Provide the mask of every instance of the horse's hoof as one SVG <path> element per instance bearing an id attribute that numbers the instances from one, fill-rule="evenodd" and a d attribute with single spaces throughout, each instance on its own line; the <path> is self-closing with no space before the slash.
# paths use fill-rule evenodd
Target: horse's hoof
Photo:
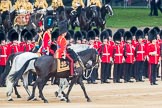
<path id="1" fill-rule="evenodd" d="M 35 97 L 31 100 L 33 101 L 37 101 L 37 98 Z"/>
<path id="2" fill-rule="evenodd" d="M 69 99 L 66 100 L 67 103 L 71 103 Z"/>
<path id="3" fill-rule="evenodd" d="M 21 96 L 19 95 L 17 95 L 17 98 L 21 98 Z"/>
<path id="4" fill-rule="evenodd" d="M 13 99 L 11 98 L 9 99 L 7 100 L 9 101 L 13 101 Z"/>
<path id="5" fill-rule="evenodd" d="M 27 101 L 29 101 L 33 99 L 35 97 L 31 96 L 29 97 L 28 97 Z"/>
<path id="6" fill-rule="evenodd" d="M 61 101 L 67 101 L 67 99 L 66 98 L 62 98 L 62 99 L 59 100 Z"/>
<path id="7" fill-rule="evenodd" d="M 87 102 L 92 102 L 91 99 L 87 99 Z"/>
<path id="8" fill-rule="evenodd" d="M 44 103 L 48 103 L 48 101 L 46 100 L 44 100 Z"/>
<path id="9" fill-rule="evenodd" d="M 56 90 L 55 94 L 56 98 L 58 96 L 58 92 Z"/>

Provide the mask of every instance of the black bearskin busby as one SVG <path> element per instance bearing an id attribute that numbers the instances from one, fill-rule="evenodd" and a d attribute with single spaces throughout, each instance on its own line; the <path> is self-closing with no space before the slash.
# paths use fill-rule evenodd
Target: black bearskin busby
<path id="1" fill-rule="evenodd" d="M 155 39 L 157 39 L 157 34 L 158 34 L 156 30 L 155 29 L 151 29 L 148 34 L 148 40 L 151 41 Z"/>
<path id="2" fill-rule="evenodd" d="M 135 34 L 136 38 L 137 41 L 140 37 L 141 38 L 143 39 L 144 38 L 144 34 L 142 30 L 137 30 Z"/>
<path id="3" fill-rule="evenodd" d="M 104 39 L 109 39 L 109 33 L 105 30 L 101 32 L 100 37 L 101 41 L 103 42 Z"/>
<path id="4" fill-rule="evenodd" d="M 74 41 L 77 42 L 78 40 L 82 41 L 82 33 L 80 31 L 76 31 L 74 35 Z"/>
<path id="5" fill-rule="evenodd" d="M 88 42 L 90 40 L 95 40 L 96 33 L 92 30 L 91 30 L 90 31 L 89 30 L 87 34 L 87 38 Z"/>
<path id="6" fill-rule="evenodd" d="M 65 37 L 67 39 L 65 40 L 70 40 L 71 39 L 71 35 L 68 31 Z"/>
<path id="7" fill-rule="evenodd" d="M 6 40 L 6 36 L 4 32 L 2 31 L 0 31 L 0 45 L 2 41 L 5 40 Z"/>
<path id="8" fill-rule="evenodd" d="M 9 35 L 8 33 L 8 40 L 12 41 L 17 40 L 18 40 L 19 36 L 17 32 L 13 30 Z"/>
<path id="9" fill-rule="evenodd" d="M 143 29 L 144 34 L 145 36 L 148 35 L 150 28 L 147 27 Z"/>
<path id="10" fill-rule="evenodd" d="M 124 36 L 125 30 L 123 29 L 118 29 L 117 32 L 120 32 L 122 37 Z"/>
<path id="11" fill-rule="evenodd" d="M 48 28 L 53 28 L 53 24 L 54 22 L 52 16 L 47 16 L 44 21 L 44 26 L 45 30 L 50 29 Z"/>
<path id="12" fill-rule="evenodd" d="M 109 34 L 110 37 L 112 37 L 112 30 L 110 29 L 106 29 L 106 30 Z"/>
<path id="13" fill-rule="evenodd" d="M 134 37 L 137 30 L 137 27 L 136 26 L 132 26 L 130 29 L 130 33 L 131 32 Z"/>
<path id="14" fill-rule="evenodd" d="M 95 28 L 93 30 L 96 34 L 95 38 L 96 37 L 99 37 L 100 33 L 99 29 Z"/>
<path id="15" fill-rule="evenodd" d="M 118 32 L 115 32 L 113 38 L 114 42 L 119 41 L 121 41 L 122 33 L 120 31 L 116 31 Z"/>
<path id="16" fill-rule="evenodd" d="M 52 41 L 56 41 L 59 35 L 59 31 L 56 30 L 52 32 L 51 37 Z"/>
<path id="17" fill-rule="evenodd" d="M 160 33 L 160 29 L 161 28 L 157 27 L 152 28 L 155 29 L 158 34 Z"/>
<path id="18" fill-rule="evenodd" d="M 124 39 L 125 41 L 130 40 L 132 40 L 132 33 L 130 31 L 126 31 L 124 34 Z"/>
<path id="19" fill-rule="evenodd" d="M 33 34 L 29 31 L 24 34 L 24 39 L 25 41 L 30 40 L 32 41 L 33 39 Z"/>
<path id="20" fill-rule="evenodd" d="M 27 30 L 29 29 L 23 29 L 21 32 L 21 36 L 20 34 L 21 38 L 21 40 L 22 42 L 24 38 L 24 34 L 29 31 Z"/>
<path id="21" fill-rule="evenodd" d="M 62 20 L 64 21 L 59 22 L 58 26 L 59 30 L 59 34 L 62 34 L 68 31 L 68 24 L 67 20 Z"/>

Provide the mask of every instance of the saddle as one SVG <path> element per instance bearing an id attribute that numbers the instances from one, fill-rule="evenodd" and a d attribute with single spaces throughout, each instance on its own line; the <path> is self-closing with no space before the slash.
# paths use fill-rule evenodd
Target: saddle
<path id="1" fill-rule="evenodd" d="M 57 68 L 57 72 L 63 72 L 69 70 L 70 70 L 70 68 L 69 61 L 66 59 L 57 59 L 57 65 L 58 63 Z"/>
<path id="2" fill-rule="evenodd" d="M 70 61 L 69 63 L 68 59 L 64 59 L 60 58 L 62 59 L 57 59 L 57 65 L 58 63 L 57 68 L 57 72 L 62 72 L 70 70 Z M 75 68 L 77 68 L 81 67 L 79 63 L 80 62 L 75 62 L 77 63 L 74 63 Z"/>
<path id="3" fill-rule="evenodd" d="M 19 14 L 15 17 L 14 21 L 14 25 L 18 25 L 23 26 L 27 25 L 29 23 L 30 15 L 31 14 Z"/>

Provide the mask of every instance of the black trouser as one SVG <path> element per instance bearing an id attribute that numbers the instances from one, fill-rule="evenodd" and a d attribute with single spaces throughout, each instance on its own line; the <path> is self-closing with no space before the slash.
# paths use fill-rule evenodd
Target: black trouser
<path id="1" fill-rule="evenodd" d="M 3 78 L 3 74 L 4 72 L 5 66 L 0 66 L 0 80 L 2 80 L 4 81 L 0 81 L 3 83 L 0 85 L 5 85 L 5 79 Z"/>
<path id="2" fill-rule="evenodd" d="M 145 60 L 144 63 L 143 76 L 147 78 L 148 78 L 148 71 L 149 65 L 148 60 Z"/>
<path id="3" fill-rule="evenodd" d="M 111 64 L 109 63 L 103 63 L 102 61 L 101 66 L 101 82 L 105 82 L 107 80 L 110 70 L 109 72 L 109 68 Z"/>
<path id="4" fill-rule="evenodd" d="M 115 62 L 114 66 L 113 77 L 113 81 L 115 82 L 119 82 L 120 81 L 120 77 L 123 70 L 122 71 L 123 65 L 124 64 L 116 64 Z"/>
<path id="5" fill-rule="evenodd" d="M 124 81 L 130 81 L 130 80 L 131 76 L 130 78 L 131 74 L 131 73 L 133 65 L 132 63 L 125 63 L 125 70 L 124 77 Z"/>
<path id="6" fill-rule="evenodd" d="M 152 0 L 150 3 L 151 8 L 150 9 L 150 15 L 158 16 L 158 12 L 156 2 L 155 4 L 155 0 Z"/>
<path id="7" fill-rule="evenodd" d="M 149 74 L 150 78 L 150 83 L 154 83 L 152 84 L 156 83 L 156 77 L 157 71 L 156 73 L 157 65 L 158 64 L 150 64 L 150 76 Z"/>
<path id="8" fill-rule="evenodd" d="M 161 2 L 161 0 L 158 0 L 157 4 L 156 2 L 157 7 L 160 11 L 162 14 Z"/>
<path id="9" fill-rule="evenodd" d="M 112 65 L 111 63 L 109 67 L 108 75 L 107 79 L 110 79 L 111 77 L 111 71 L 112 67 L 111 69 Z"/>
<path id="10" fill-rule="evenodd" d="M 94 68 L 91 74 L 91 70 L 89 72 L 88 70 L 88 75 L 90 74 L 92 75 L 86 80 L 91 83 L 95 82 L 96 78 L 97 78 L 97 74 L 98 70 L 97 68 Z"/>
<path id="11" fill-rule="evenodd" d="M 144 61 L 136 61 L 135 64 L 135 69 L 136 67 L 135 71 L 136 69 L 135 73 L 135 77 L 136 81 L 141 81 L 142 79 L 143 73 Z"/>

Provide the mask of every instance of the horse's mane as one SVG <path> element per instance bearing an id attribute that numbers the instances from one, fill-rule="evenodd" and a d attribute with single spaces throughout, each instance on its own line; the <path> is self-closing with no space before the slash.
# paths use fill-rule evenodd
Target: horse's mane
<path id="1" fill-rule="evenodd" d="M 92 48 L 88 49 L 87 49 L 78 53 L 79 56 L 85 56 L 83 55 L 89 54 L 96 53 L 96 50 Z"/>

